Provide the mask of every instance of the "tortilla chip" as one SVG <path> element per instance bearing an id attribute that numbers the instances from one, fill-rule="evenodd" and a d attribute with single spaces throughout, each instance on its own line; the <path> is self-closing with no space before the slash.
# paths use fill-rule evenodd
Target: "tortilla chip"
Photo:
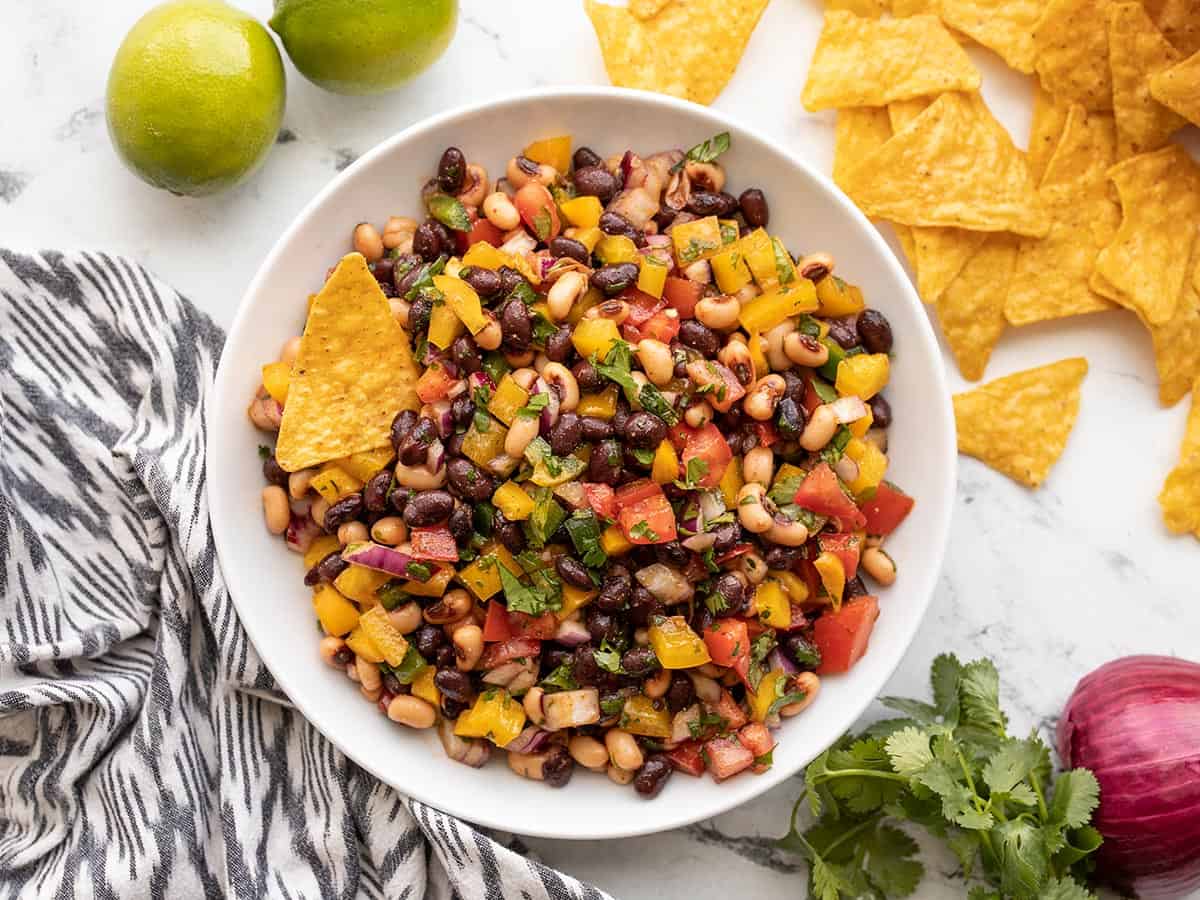
<path id="1" fill-rule="evenodd" d="M 825 12 L 824 27 L 815 50 L 802 96 L 803 105 L 810 111 L 854 106 L 882 106 L 894 101 L 945 91 L 976 90 L 981 82 L 980 74 L 966 54 L 935 16 L 924 15 L 907 18 L 877 19 L 863 18 L 839 9 Z"/>
<path id="2" fill-rule="evenodd" d="M 979 231 L 1010 231 L 1033 236 L 1045 235 L 1050 223 L 1040 207 L 1024 158 L 1002 126 L 995 120 L 978 94 L 944 93 L 911 123 L 847 176 L 845 189 L 868 214 L 910 225 L 959 227 Z"/>
<path id="3" fill-rule="evenodd" d="M 361 254 L 351 253 L 342 258 L 311 305 L 298 358 L 295 362 L 276 447 L 276 457 L 281 467 L 290 472 L 388 444 L 392 420 L 400 409 L 420 409 L 415 387 L 418 375 L 407 336 L 394 319 L 387 300 Z"/>
<path id="4" fill-rule="evenodd" d="M 910 17 L 925 14 L 939 15 L 940 0 L 892 0 L 892 14 L 896 17 Z"/>
<path id="5" fill-rule="evenodd" d="M 840 10 L 847 11 L 862 17 L 877 19 L 888 9 L 888 4 L 882 0 L 825 0 L 825 10 Z"/>
<path id="6" fill-rule="evenodd" d="M 835 142 L 832 175 L 834 182 L 853 198 L 846 189 L 846 176 L 881 147 L 893 135 L 887 110 L 881 107 L 850 107 L 838 110 L 835 127 Z"/>
<path id="7" fill-rule="evenodd" d="M 1187 59 L 1169 68 L 1154 74 L 1150 79 L 1150 92 L 1154 99 L 1176 113 L 1194 124 L 1200 125 L 1200 50 Z"/>
<path id="8" fill-rule="evenodd" d="M 1159 402 L 1165 406 L 1173 405 L 1185 396 L 1200 373 L 1200 285 L 1195 277 L 1190 279 L 1171 319 L 1159 326 L 1149 326 L 1159 379 Z M 1200 242 L 1192 255 L 1196 264 L 1200 266 Z"/>
<path id="9" fill-rule="evenodd" d="M 1003 233 L 989 235 L 976 254 L 968 260 L 958 277 L 945 289 L 936 306 L 943 333 L 963 377 L 973 382 L 982 378 L 992 351 L 1005 327 L 1004 306 L 1005 292 L 1014 272 L 1018 242 L 1015 236 Z"/>
<path id="10" fill-rule="evenodd" d="M 1027 155 L 1027 164 L 1036 185 L 1040 183 L 1046 168 L 1059 143 L 1065 126 L 1070 104 L 1059 102 L 1041 86 L 1040 82 L 1035 81 L 1033 108 Z"/>
<path id="11" fill-rule="evenodd" d="M 660 92 L 707 105 L 715 100 L 734 73 L 751 35 L 769 0 L 689 0 L 670 3 L 651 19 L 642 22 L 626 8 L 608 5 L 594 0 L 585 0 L 585 10 L 596 32 L 608 75 L 614 85 Z"/>
<path id="12" fill-rule="evenodd" d="M 1113 309 L 1115 304 L 1090 289 L 1089 282 L 1098 252 L 1112 241 L 1120 221 L 1120 208 L 1111 195 L 1107 171 L 1115 159 L 1116 145 L 1114 117 L 1101 113 L 1088 114 L 1081 106 L 1072 105 L 1063 136 L 1039 187 L 1039 195 L 1051 219 L 1051 228 L 1045 239 L 1022 238 L 1014 274 L 1005 303 L 1005 315 L 1010 324 L 1019 326 L 1045 320 Z"/>
<path id="13" fill-rule="evenodd" d="M 940 15 L 945 24 L 970 37 L 980 44 L 994 51 L 1012 68 L 1027 74 L 1033 74 L 1036 53 L 1033 38 L 1033 31 L 1043 12 L 1045 0 L 940 0 Z"/>
<path id="14" fill-rule="evenodd" d="M 1190 274 L 1191 253 L 1200 214 L 1200 169 L 1182 148 L 1172 145 L 1155 152 L 1131 158 L 1111 168 L 1107 174 L 1116 186 L 1123 217 L 1115 238 L 1097 257 L 1095 270 L 1129 301 L 1130 306 L 1150 325 L 1163 324 L 1172 318 L 1186 279 Z"/>
<path id="15" fill-rule="evenodd" d="M 1060 101 L 1080 104 L 1090 111 L 1112 110 L 1112 83 L 1109 70 L 1107 12 L 1112 0 L 1049 0 L 1044 13 L 1034 29 L 1034 44 L 1036 51 L 1036 70 L 1045 89 Z"/>
<path id="16" fill-rule="evenodd" d="M 629 0 L 628 7 L 631 14 L 637 18 L 642 20 L 646 20 L 654 17 L 674 0 Z"/>
<path id="17" fill-rule="evenodd" d="M 1163 37 L 1139 2 L 1113 4 L 1109 10 L 1109 49 L 1113 88 L 1113 104 L 1116 121 L 1119 159 L 1158 149 L 1164 145 L 1171 134 L 1186 123 L 1183 118 L 1152 98 L 1148 79 L 1155 73 L 1176 63 L 1182 56 Z"/>
<path id="18" fill-rule="evenodd" d="M 913 273 L 919 279 L 919 272 L 915 241 L 911 227 L 894 223 L 890 223 L 896 235 L 897 239 Z"/>
<path id="19" fill-rule="evenodd" d="M 1165 38 L 1185 57 L 1200 51 L 1200 0 L 1163 0 L 1160 7 L 1150 13 L 1154 22 Z"/>
<path id="20" fill-rule="evenodd" d="M 1012 374 L 953 398 L 957 427 L 959 452 L 975 457 L 990 467 L 1031 488 L 1040 486 L 1063 451 L 1078 414 L 1081 384 L 1088 370 L 1086 358 L 1070 358 L 1048 365 Z"/>
<path id="21" fill-rule="evenodd" d="M 1178 464 L 1168 475 L 1158 498 L 1167 528 L 1174 533 L 1181 534 L 1191 532 L 1200 539 L 1200 378 L 1192 388 L 1192 402 Z"/>

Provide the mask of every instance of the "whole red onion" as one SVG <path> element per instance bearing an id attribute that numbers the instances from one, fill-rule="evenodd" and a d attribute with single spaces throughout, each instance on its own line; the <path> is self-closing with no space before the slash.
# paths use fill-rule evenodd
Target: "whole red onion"
<path id="1" fill-rule="evenodd" d="M 1127 657 L 1105 664 L 1079 681 L 1058 723 L 1057 740 L 1060 755 L 1067 766 L 1092 769 L 1100 785 L 1100 803 L 1093 822 L 1105 839 L 1097 855 L 1098 873 L 1109 882 L 1145 897 L 1176 897 L 1200 886 L 1200 664 L 1169 657 L 1144 655 Z"/>

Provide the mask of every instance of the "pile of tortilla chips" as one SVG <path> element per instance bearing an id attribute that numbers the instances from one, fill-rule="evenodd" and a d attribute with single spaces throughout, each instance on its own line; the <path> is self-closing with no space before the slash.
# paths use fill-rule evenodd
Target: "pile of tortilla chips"
<path id="1" fill-rule="evenodd" d="M 1172 138 L 1181 129 L 1200 122 L 1200 0 L 890 0 L 890 16 L 872 0 L 830 0 L 801 99 L 809 110 L 838 109 L 833 179 L 869 217 L 890 222 L 915 274 L 919 294 L 934 310 L 963 377 L 980 380 L 999 337 L 1010 327 L 1123 308 L 1132 312 L 1153 345 L 1162 404 L 1176 404 L 1200 378 L 1200 168 Z M 1060 399 L 1073 409 L 1041 411 L 1063 427 L 1051 427 L 1027 408 L 1033 386 L 1004 379 L 957 398 L 961 448 L 1021 482 L 1037 487 L 1066 443 L 1085 366 L 1068 361 L 1010 377 L 1041 382 L 1041 391 L 1071 390 Z M 978 93 L 980 75 L 960 45 L 972 41 L 988 47 L 1015 70 L 1036 76 L 1031 131 L 1026 152 L 1019 150 Z M 1193 425 L 1180 464 L 1162 497 L 1168 519 L 1188 531 L 1181 496 L 1200 506 L 1200 464 Z M 1006 407 L 1003 392 L 1016 391 L 1022 402 Z"/>

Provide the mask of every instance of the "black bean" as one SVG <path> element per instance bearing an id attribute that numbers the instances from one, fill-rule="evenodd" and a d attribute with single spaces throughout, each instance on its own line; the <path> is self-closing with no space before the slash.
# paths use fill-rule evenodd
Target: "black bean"
<path id="1" fill-rule="evenodd" d="M 788 637 L 784 644 L 784 653 L 803 670 L 811 670 L 820 666 L 822 659 L 820 650 L 803 636 L 798 634 Z"/>
<path id="2" fill-rule="evenodd" d="M 741 540 L 742 534 L 740 523 L 730 522 L 718 526 L 714 531 L 714 539 L 713 550 L 716 555 L 722 555 L 730 551 Z"/>
<path id="3" fill-rule="evenodd" d="M 637 281 L 639 274 L 639 268 L 637 264 L 629 262 L 606 264 L 592 273 L 591 280 L 592 286 L 603 292 L 608 296 L 613 296 L 628 288 Z"/>
<path id="4" fill-rule="evenodd" d="M 497 274 L 500 279 L 500 292 L 506 296 L 510 294 L 522 284 L 527 282 L 523 275 L 517 270 L 511 267 L 506 266 L 502 266 L 497 270 Z"/>
<path id="5" fill-rule="evenodd" d="M 769 569 L 782 570 L 789 570 L 795 562 L 803 557 L 804 549 L 781 546 L 781 545 L 770 544 L 763 550 L 763 559 Z"/>
<path id="6" fill-rule="evenodd" d="M 890 404 L 882 394 L 877 394 L 868 401 L 868 405 L 872 413 L 874 426 L 885 429 L 889 427 L 892 422 L 892 410 Z"/>
<path id="7" fill-rule="evenodd" d="M 518 523 L 509 521 L 498 514 L 494 527 L 494 535 L 511 553 L 519 553 L 525 549 L 526 542 L 523 530 Z"/>
<path id="8" fill-rule="evenodd" d="M 632 414 L 625 422 L 622 433 L 629 445 L 635 448 L 646 449 L 656 448 L 667 435 L 668 427 L 664 420 L 649 412 L 640 411 Z"/>
<path id="9" fill-rule="evenodd" d="M 575 169 L 572 178 L 577 194 L 583 196 L 595 196 L 605 203 L 615 194 L 618 188 L 618 183 L 616 177 L 600 164 Z"/>
<path id="10" fill-rule="evenodd" d="M 385 694 L 389 694 L 393 696 L 410 693 L 410 689 L 408 685 L 401 683 L 397 677 L 391 672 L 387 672 L 382 675 L 382 684 Z"/>
<path id="11" fill-rule="evenodd" d="M 689 622 L 690 627 L 698 634 L 703 634 L 712 628 L 715 618 L 713 614 L 708 608 L 706 604 L 694 604 Z"/>
<path id="12" fill-rule="evenodd" d="M 589 459 L 588 472 L 588 481 L 613 485 L 619 482 L 622 471 L 622 460 L 623 452 L 621 444 L 616 440 L 607 439 L 596 445 Z"/>
<path id="13" fill-rule="evenodd" d="M 687 565 L 690 559 L 690 553 L 677 539 L 667 542 L 654 545 L 653 550 L 655 558 L 658 562 L 681 569 Z"/>
<path id="14" fill-rule="evenodd" d="M 330 583 L 350 565 L 341 558 L 341 550 L 335 550 L 328 554 L 310 568 L 304 579 L 305 586 L 314 586 L 320 583 Z"/>
<path id="15" fill-rule="evenodd" d="M 575 239 L 564 236 L 558 236 L 551 240 L 548 245 L 552 257 L 573 259 L 584 265 L 588 265 L 590 261 L 590 254 L 586 245 Z"/>
<path id="16" fill-rule="evenodd" d="M 508 348 L 515 351 L 523 351 L 530 347 L 532 340 L 532 326 L 528 309 L 523 301 L 515 298 L 508 301 L 501 310 L 501 325 L 504 345 Z"/>
<path id="17" fill-rule="evenodd" d="M 634 240 L 639 236 L 644 237 L 644 233 L 640 232 L 627 218 L 617 212 L 606 211 L 601 215 L 598 224 L 601 230 L 606 234 L 614 236 L 624 236 Z"/>
<path id="18" fill-rule="evenodd" d="M 262 469 L 264 477 L 268 483 L 274 485 L 287 488 L 289 479 L 289 473 L 282 468 L 279 464 L 273 452 L 264 459 Z"/>
<path id="19" fill-rule="evenodd" d="M 655 797 L 662 790 L 673 771 L 673 766 L 668 757 L 660 752 L 647 757 L 642 766 L 638 771 L 634 779 L 634 786 L 637 793 L 648 798 Z"/>
<path id="20" fill-rule="evenodd" d="M 456 426 L 465 427 L 469 425 L 473 420 L 476 409 L 475 405 L 468 394 L 464 393 L 457 396 L 451 403 L 451 415 Z"/>
<path id="21" fill-rule="evenodd" d="M 560 788 L 566 785 L 569 781 L 573 772 L 574 761 L 565 748 L 560 745 L 552 745 L 547 754 L 542 766 L 542 774 L 544 783 L 555 788 Z"/>
<path id="22" fill-rule="evenodd" d="M 544 674 L 548 674 L 564 663 L 569 663 L 572 658 L 572 651 L 560 647 L 543 644 L 541 655 L 541 670 Z"/>
<path id="23" fill-rule="evenodd" d="M 680 343 L 696 350 L 706 357 L 715 357 L 721 346 L 721 341 L 716 332 L 694 319 L 687 319 L 682 322 L 677 336 Z"/>
<path id="24" fill-rule="evenodd" d="M 794 400 L 798 404 L 802 403 L 806 393 L 807 387 L 806 381 L 793 371 L 789 369 L 782 372 L 785 382 L 784 397 Z"/>
<path id="25" fill-rule="evenodd" d="M 586 609 L 585 622 L 588 630 L 595 642 L 600 643 L 606 640 L 612 643 L 617 641 L 624 630 L 622 624 L 616 615 L 604 611 L 592 604 Z"/>
<path id="26" fill-rule="evenodd" d="M 635 585 L 633 589 L 629 603 L 629 617 L 631 624 L 637 627 L 646 627 L 655 616 L 665 614 L 665 605 L 646 589 L 640 585 Z"/>
<path id="27" fill-rule="evenodd" d="M 341 525 L 359 518 L 364 512 L 363 498 L 361 493 L 351 493 L 334 502 L 326 512 L 323 525 L 328 532 L 336 531 Z"/>
<path id="28" fill-rule="evenodd" d="M 849 349 L 859 344 L 860 340 L 855 316 L 848 316 L 828 320 L 829 328 L 829 335 L 842 349 Z"/>
<path id="29" fill-rule="evenodd" d="M 390 507 L 398 514 L 402 515 L 407 503 L 415 493 L 411 488 L 401 487 L 397 487 L 389 493 L 388 499 Z"/>
<path id="30" fill-rule="evenodd" d="M 575 169 L 580 169 L 593 166 L 599 166 L 603 165 L 603 159 L 589 147 L 585 146 L 581 146 L 573 154 L 572 162 Z"/>
<path id="31" fill-rule="evenodd" d="M 463 544 L 470 540 L 473 534 L 473 512 L 470 506 L 460 505 L 455 507 L 448 520 L 447 525 L 448 529 L 459 545 Z"/>
<path id="32" fill-rule="evenodd" d="M 451 146 L 444 151 L 438 164 L 437 175 L 438 186 L 447 194 L 456 194 L 461 190 L 466 172 L 467 163 L 464 155 L 461 150 L 456 147 Z"/>
<path id="33" fill-rule="evenodd" d="M 465 266 L 460 272 L 459 277 L 466 282 L 479 296 L 484 298 L 494 296 L 501 288 L 500 276 L 495 272 L 478 266 Z"/>
<path id="34" fill-rule="evenodd" d="M 687 206 L 687 210 L 700 217 L 715 216 L 725 216 L 733 212 L 737 205 L 737 200 L 728 194 L 697 190 L 693 190 Z"/>
<path id="35" fill-rule="evenodd" d="M 336 651 L 333 658 L 338 665 L 344 667 L 355 661 L 355 654 L 349 647 L 343 646 Z"/>
<path id="36" fill-rule="evenodd" d="M 672 677 L 670 686 L 665 697 L 669 709 L 674 713 L 691 706 L 695 699 L 694 687 L 690 677 L 680 672 L 674 672 Z"/>
<path id="37" fill-rule="evenodd" d="M 600 390 L 604 384 L 604 379 L 587 360 L 581 360 L 572 367 L 572 372 L 576 379 L 581 391 L 589 392 Z"/>
<path id="38" fill-rule="evenodd" d="M 769 207 L 763 191 L 757 188 L 749 188 L 744 190 L 738 199 L 738 204 L 747 224 L 753 228 L 764 227 L 769 223 Z"/>
<path id="39" fill-rule="evenodd" d="M 448 437 L 443 442 L 445 452 L 448 457 L 461 457 L 463 454 L 462 449 L 465 439 L 465 432 L 461 433 L 457 432 Z"/>
<path id="40" fill-rule="evenodd" d="M 746 598 L 746 590 L 740 579 L 730 571 L 722 574 L 715 580 L 713 590 L 723 598 L 726 609 L 734 613 L 740 612 Z"/>
<path id="41" fill-rule="evenodd" d="M 441 711 L 444 718 L 451 719 L 455 719 L 459 716 L 468 708 L 469 704 L 464 704 L 443 695 L 441 702 Z M 439 650 L 439 657 L 449 654 L 450 659 L 441 670 L 446 670 L 454 665 L 454 655 L 453 650 L 447 647 L 444 647 Z"/>
<path id="42" fill-rule="evenodd" d="M 386 256 L 370 264 L 370 269 L 376 280 L 380 282 L 381 287 L 394 288 L 394 270 L 396 261 L 394 257 Z"/>
<path id="43" fill-rule="evenodd" d="M 416 228 L 413 240 L 413 251 L 425 261 L 434 261 L 443 251 L 443 245 L 438 228 L 441 224 L 432 220 L 428 220 Z"/>
<path id="44" fill-rule="evenodd" d="M 447 474 L 450 485 L 465 499 L 475 502 L 481 502 L 488 499 L 493 491 L 493 479 L 483 472 L 469 459 L 461 457 L 450 460 L 447 464 Z"/>
<path id="45" fill-rule="evenodd" d="M 632 577 L 626 567 L 613 565 L 603 579 L 599 593 L 595 601 L 596 607 L 602 611 L 612 613 L 624 608 L 630 597 L 633 584 Z"/>
<path id="46" fill-rule="evenodd" d="M 418 465 L 425 461 L 430 446 L 437 437 L 437 428 L 434 422 L 426 417 L 419 417 L 401 443 L 397 451 L 400 461 L 405 465 Z"/>
<path id="47" fill-rule="evenodd" d="M 864 348 L 870 353 L 889 353 L 893 345 L 893 336 L 892 329 L 888 320 L 882 313 L 875 309 L 866 309 L 859 314 L 857 321 L 858 332 Z"/>
<path id="48" fill-rule="evenodd" d="M 431 299 L 424 296 L 419 296 L 411 303 L 408 322 L 408 333 L 413 334 L 427 332 L 433 308 Z"/>
<path id="49" fill-rule="evenodd" d="M 386 469 L 369 478 L 363 489 L 363 499 L 366 510 L 373 513 L 377 513 L 385 511 L 388 505 L 388 492 L 392 483 L 393 475 L 390 470 Z"/>
<path id="50" fill-rule="evenodd" d="M 627 674 L 636 677 L 641 677 L 649 674 L 660 667 L 658 660 L 653 650 L 649 647 L 634 647 L 623 654 L 621 658 L 621 666 Z"/>
<path id="51" fill-rule="evenodd" d="M 572 669 L 575 680 L 578 684 L 585 687 L 603 684 L 610 685 L 615 680 L 596 663 L 594 656 L 594 647 L 589 643 L 581 645 L 575 649 L 572 658 Z"/>
<path id="52" fill-rule="evenodd" d="M 867 589 L 861 578 L 857 576 L 847 581 L 845 587 L 845 595 L 847 599 L 859 596 L 867 595 L 870 593 Z"/>
<path id="53" fill-rule="evenodd" d="M 449 493 L 443 490 L 436 489 L 420 491 L 407 503 L 404 514 L 404 521 L 411 527 L 424 527 L 433 525 L 446 519 L 454 509 L 454 499 Z"/>
<path id="54" fill-rule="evenodd" d="M 785 397 L 777 404 L 776 415 L 777 426 L 781 435 L 786 439 L 798 439 L 804 430 L 806 417 L 803 406 L 790 397 Z"/>
<path id="55" fill-rule="evenodd" d="M 668 206 L 662 205 L 658 213 L 653 216 L 651 221 L 653 221 L 657 227 L 659 233 L 665 233 L 676 217 L 678 212 Z"/>
<path id="56" fill-rule="evenodd" d="M 552 334 L 546 340 L 545 352 L 548 359 L 553 362 L 566 363 L 574 352 L 572 340 L 572 327 L 568 324 L 563 324 Z"/>
<path id="57" fill-rule="evenodd" d="M 594 586 L 587 568 L 579 561 L 568 555 L 561 555 L 555 559 L 555 569 L 559 576 L 567 583 L 579 588 L 590 589 Z"/>
<path id="58" fill-rule="evenodd" d="M 408 435 L 416 425 L 417 415 L 413 410 L 402 410 L 394 417 L 390 433 L 390 440 L 394 450 L 398 450 Z"/>
<path id="59" fill-rule="evenodd" d="M 468 374 L 481 371 L 482 367 L 482 360 L 473 339 L 464 334 L 455 339 L 451 346 L 451 355 L 455 363 L 460 369 L 459 376 L 462 377 Z"/>
<path id="60" fill-rule="evenodd" d="M 400 255 L 394 258 L 392 269 L 393 281 L 398 295 L 404 295 L 410 289 L 420 273 L 422 262 L 418 255 L 411 253 Z"/>
<path id="61" fill-rule="evenodd" d="M 469 705 L 474 701 L 476 692 L 469 675 L 455 669 L 439 669 L 434 676 L 434 684 L 443 695 L 461 703 Z"/>
<path id="62" fill-rule="evenodd" d="M 441 627 L 423 623 L 412 634 L 411 639 L 418 652 L 428 661 L 432 659 L 439 648 L 445 644 L 447 639 L 444 631 Z"/>
<path id="63" fill-rule="evenodd" d="M 582 440 L 596 443 L 612 436 L 613 430 L 611 425 L 608 421 L 595 417 L 582 417 L 580 421 Z"/>
<path id="64" fill-rule="evenodd" d="M 573 412 L 566 412 L 561 414 L 558 421 L 550 432 L 549 443 L 554 454 L 560 456 L 566 456 L 577 450 L 582 440 L 582 428 L 579 416 Z"/>

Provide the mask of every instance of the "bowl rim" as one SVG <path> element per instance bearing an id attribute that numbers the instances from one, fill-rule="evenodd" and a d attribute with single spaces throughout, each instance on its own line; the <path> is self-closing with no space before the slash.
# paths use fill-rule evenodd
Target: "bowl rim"
<path id="1" fill-rule="evenodd" d="M 908 602 L 920 601 L 899 634 L 900 653 L 880 671 L 863 701 L 825 710 L 825 715 L 838 723 L 837 733 L 845 733 L 878 696 L 911 647 L 931 603 L 943 565 L 950 532 L 958 462 L 954 424 L 944 358 L 930 322 L 905 270 L 881 233 L 828 176 L 780 140 L 726 112 L 658 93 L 615 87 L 578 85 L 545 87 L 505 93 L 489 99 L 458 106 L 423 119 L 380 141 L 320 189 L 278 236 L 241 297 L 218 364 L 207 430 L 205 487 L 211 523 L 226 518 L 222 492 L 212 489 L 216 447 L 227 438 L 221 411 L 231 400 L 232 371 L 224 349 L 245 325 L 254 297 L 260 293 L 295 233 L 308 223 L 318 209 L 360 172 L 401 145 L 428 132 L 456 122 L 467 124 L 476 114 L 499 107 L 518 107 L 541 100 L 576 100 L 583 103 L 600 98 L 656 106 L 708 120 L 715 128 L 743 133 L 769 147 L 820 187 L 828 199 L 850 215 L 874 246 L 880 261 L 903 286 L 904 300 L 918 312 L 914 352 L 934 358 L 932 394 L 942 399 L 940 434 L 930 433 L 930 438 L 949 449 L 942 503 L 934 512 L 936 542 L 924 584 L 906 594 Z M 744 795 L 730 791 L 727 798 L 696 811 L 685 802 L 674 804 L 676 814 L 661 821 L 633 821 L 619 828 L 581 824 L 579 829 L 569 834 L 538 827 L 535 822 L 515 830 L 513 823 L 459 809 L 444 808 L 436 790 L 427 790 L 423 782 L 399 788 L 380 765 L 347 746 L 340 737 L 321 728 L 303 690 L 293 690 L 287 679 L 271 668 L 259 647 L 271 645 L 266 634 L 241 615 L 242 605 L 227 578 L 225 583 L 246 634 L 287 699 L 317 731 L 350 760 L 399 793 L 477 825 L 530 836 L 567 840 L 619 839 L 659 833 L 719 815 L 756 798 L 803 769 L 816 754 L 792 766 L 776 766 L 753 778 L 754 789 Z M 211 527 L 219 564 L 223 545 L 234 538 Z"/>

